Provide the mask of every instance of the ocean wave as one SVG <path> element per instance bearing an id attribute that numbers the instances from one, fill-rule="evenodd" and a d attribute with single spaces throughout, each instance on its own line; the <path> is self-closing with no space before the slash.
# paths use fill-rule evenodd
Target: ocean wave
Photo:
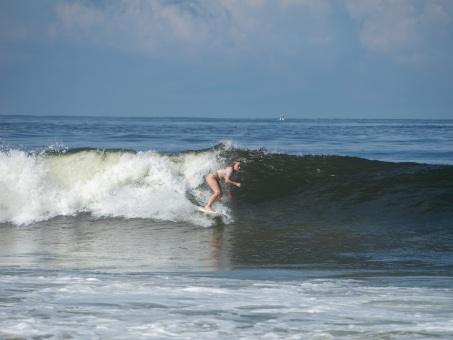
<path id="1" fill-rule="evenodd" d="M 203 182 L 205 173 L 221 165 L 222 160 L 217 149 L 202 151 L 194 153 L 189 152 L 172 155 L 151 151 L 141 152 L 114 150 L 78 149 L 59 152 L 37 153 L 28 153 L 18 150 L 8 150 L 0 153 L 0 184 L 2 191 L 0 202 L 0 222 L 24 225 L 58 216 L 70 216 L 88 212 L 97 217 L 147 218 L 156 220 L 175 221 L 186 221 L 201 225 L 209 225 L 212 221 L 205 217 L 194 213 L 194 200 L 206 201 L 210 194 L 207 189 L 198 189 Z"/>
<path id="2" fill-rule="evenodd" d="M 245 160 L 243 176 L 246 184 L 239 197 L 249 206 L 249 210 L 257 210 L 257 215 L 261 215 L 270 209 L 279 212 L 279 216 L 291 217 L 297 221 L 310 220 L 367 220 L 375 223 L 386 222 L 436 221 L 442 219 L 451 221 L 453 216 L 453 166 L 375 161 L 361 158 L 330 155 L 310 155 L 300 156 L 270 153 L 262 151 L 244 151 L 242 156 Z"/>
<path id="3" fill-rule="evenodd" d="M 195 212 L 194 207 L 207 201 L 211 193 L 204 180 L 206 174 L 239 158 L 244 163 L 237 179 L 244 185 L 241 189 L 236 190 L 233 204 L 223 201 L 216 204 L 217 210 L 250 219 L 266 216 L 270 210 L 274 219 L 283 216 L 296 220 L 319 219 L 350 219 L 367 217 L 382 220 L 451 218 L 453 210 L 453 166 L 410 163 L 394 163 L 331 155 L 294 155 L 241 148 L 231 143 L 225 142 L 208 149 L 169 154 L 152 151 L 140 152 L 125 150 L 76 149 L 33 153 L 12 149 L 0 151 L 0 223 L 10 223 L 16 225 L 25 225 L 59 216 L 72 216 L 83 213 L 89 213 L 98 218 L 106 217 L 139 218 L 168 221 L 179 221 L 206 226 L 214 224 L 211 218 Z"/>

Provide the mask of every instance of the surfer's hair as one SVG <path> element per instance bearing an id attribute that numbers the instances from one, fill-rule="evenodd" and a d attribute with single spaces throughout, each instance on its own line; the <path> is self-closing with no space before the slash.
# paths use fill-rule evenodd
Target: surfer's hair
<path id="1" fill-rule="evenodd" d="M 238 160 L 234 160 L 230 166 L 231 167 L 233 168 L 236 163 L 240 163 L 242 161 Z"/>

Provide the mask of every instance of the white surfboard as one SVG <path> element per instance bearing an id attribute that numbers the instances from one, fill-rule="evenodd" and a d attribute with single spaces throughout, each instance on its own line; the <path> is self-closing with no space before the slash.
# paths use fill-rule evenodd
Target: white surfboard
<path id="1" fill-rule="evenodd" d="M 208 210 L 203 207 L 197 207 L 197 209 L 201 212 L 214 216 L 225 216 L 224 214 L 219 212 L 213 211 Z"/>

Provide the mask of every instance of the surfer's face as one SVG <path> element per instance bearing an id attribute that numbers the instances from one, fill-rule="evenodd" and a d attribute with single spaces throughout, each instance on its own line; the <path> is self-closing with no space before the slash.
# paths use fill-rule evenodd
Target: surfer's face
<path id="1" fill-rule="evenodd" d="M 235 171 L 239 171 L 241 167 L 241 163 L 240 162 L 236 162 L 233 167 L 233 168 Z"/>

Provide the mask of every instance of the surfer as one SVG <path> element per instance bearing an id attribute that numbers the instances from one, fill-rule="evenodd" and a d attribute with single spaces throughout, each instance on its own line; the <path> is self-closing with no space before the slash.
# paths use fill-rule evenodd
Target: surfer
<path id="1" fill-rule="evenodd" d="M 214 211 L 211 206 L 223 196 L 223 192 L 221 187 L 220 182 L 223 181 L 228 185 L 228 198 L 231 199 L 232 195 L 231 189 L 233 185 L 241 188 L 241 183 L 235 182 L 231 179 L 241 167 L 241 161 L 236 160 L 231 164 L 233 165 L 214 171 L 206 176 L 206 181 L 209 186 L 213 192 L 213 194 L 209 200 L 208 204 L 204 208 L 210 211 Z"/>

